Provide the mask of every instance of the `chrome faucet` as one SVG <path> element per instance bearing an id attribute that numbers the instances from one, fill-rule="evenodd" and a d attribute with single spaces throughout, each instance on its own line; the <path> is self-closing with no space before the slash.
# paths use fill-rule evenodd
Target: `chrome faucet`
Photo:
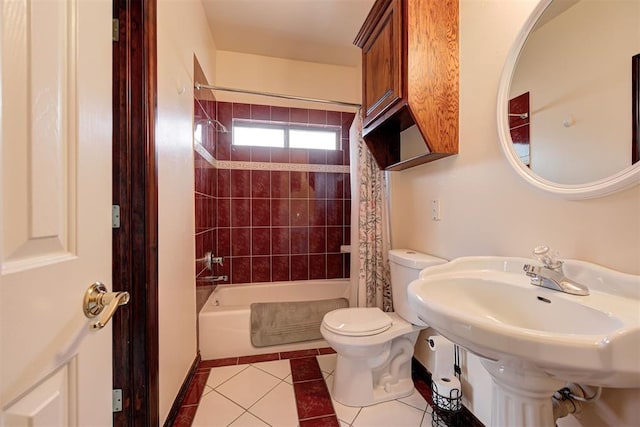
<path id="1" fill-rule="evenodd" d="M 584 296 L 589 295 L 589 291 L 587 287 L 566 277 L 562 268 L 563 262 L 557 259 L 557 252 L 551 252 L 547 246 L 539 246 L 534 249 L 533 253 L 543 264 L 543 266 L 534 266 L 530 264 L 525 264 L 523 268 L 527 276 L 531 277 L 531 284 L 537 286 L 555 290 L 574 295 Z"/>

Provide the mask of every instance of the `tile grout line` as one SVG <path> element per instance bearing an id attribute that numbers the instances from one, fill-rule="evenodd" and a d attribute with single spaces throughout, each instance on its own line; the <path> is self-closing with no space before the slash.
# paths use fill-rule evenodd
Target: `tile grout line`
<path id="1" fill-rule="evenodd" d="M 216 391 L 217 388 L 228 382 L 243 372 L 251 366 L 252 365 L 248 365 L 245 368 L 237 372 L 216 386 L 214 387 L 210 386 L 209 385 L 205 383 L 205 387 L 206 385 L 212 389 L 211 391 Z M 243 366 L 241 365 L 229 365 L 232 366 Z M 210 368 L 213 369 L 215 368 Z M 210 372 L 209 375 L 210 377 Z"/>
<path id="2" fill-rule="evenodd" d="M 350 424 L 348 422 L 349 426 L 353 426 L 353 425 L 358 417 L 359 417 L 362 411 L 363 407 L 360 407 L 358 411 L 353 418 Z"/>
<path id="3" fill-rule="evenodd" d="M 246 408 L 245 412 L 247 412 L 269 426 L 272 427 L 272 425 L 254 413 L 249 410 L 252 408 L 259 402 L 263 399 L 276 388 L 281 384 L 286 382 L 282 379 L 281 378 L 279 383 L 278 383 L 268 391 L 255 402 L 248 408 Z"/>
<path id="4" fill-rule="evenodd" d="M 281 378 L 272 373 L 260 368 L 261 367 L 254 366 L 255 365 L 253 363 L 249 365 L 267 374 L 272 376 L 277 379 L 281 382 L 287 382 L 284 380 L 288 377 L 282 378 Z M 267 363 L 265 362 L 255 362 L 258 363 Z M 278 361 L 280 361 L 279 359 Z M 268 360 L 267 362 L 269 362 Z"/>
<path id="5" fill-rule="evenodd" d="M 321 419 L 331 417 L 335 417 L 340 423 L 340 420 L 338 419 L 336 414 L 334 413 L 335 414 L 320 415 L 320 416 L 304 418 L 305 419 L 299 419 L 299 421 L 309 421 Z M 347 423 L 345 424 L 352 425 L 348 423 Z"/>
<path id="6" fill-rule="evenodd" d="M 272 375 L 273 377 L 279 379 L 277 380 L 281 381 L 271 388 L 262 395 L 252 404 L 248 407 L 243 406 L 243 404 L 235 401 L 231 398 L 222 393 L 217 390 L 217 387 L 212 390 L 219 394 L 240 407 L 246 411 L 249 411 L 250 408 L 254 406 L 257 402 L 261 400 L 268 394 L 272 391 L 283 381 L 276 377 Z M 252 367 L 250 363 L 246 368 L 236 374 L 232 378 Z M 220 386 L 223 384 L 228 382 L 231 378 L 229 379 L 219 385 Z M 264 371 L 254 367 L 254 369 L 258 369 L 259 371 L 264 372 Z"/>

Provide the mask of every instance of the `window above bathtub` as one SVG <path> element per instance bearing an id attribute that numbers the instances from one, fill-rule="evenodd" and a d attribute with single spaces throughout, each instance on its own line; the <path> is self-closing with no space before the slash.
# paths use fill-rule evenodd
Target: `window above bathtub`
<path id="1" fill-rule="evenodd" d="M 234 119 L 232 129 L 232 144 L 238 146 L 272 147 L 333 150 L 338 150 L 340 146 L 341 128 L 337 126 L 321 125 L 280 124 L 275 123 Z"/>

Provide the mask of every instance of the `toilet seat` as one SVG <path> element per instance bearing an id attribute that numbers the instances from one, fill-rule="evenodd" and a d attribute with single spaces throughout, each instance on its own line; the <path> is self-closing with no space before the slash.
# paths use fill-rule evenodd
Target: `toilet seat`
<path id="1" fill-rule="evenodd" d="M 367 336 L 379 334 L 389 329 L 393 323 L 392 318 L 383 312 L 378 308 L 345 308 L 331 311 L 324 316 L 323 323 L 324 327 L 335 334 L 346 336 Z"/>

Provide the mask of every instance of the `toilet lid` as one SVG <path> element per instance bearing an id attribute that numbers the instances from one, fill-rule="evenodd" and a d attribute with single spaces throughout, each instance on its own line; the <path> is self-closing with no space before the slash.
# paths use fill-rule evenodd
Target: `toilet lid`
<path id="1" fill-rule="evenodd" d="M 324 316 L 323 323 L 326 328 L 335 333 L 340 335 L 355 336 L 361 336 L 374 335 L 383 332 L 392 326 L 392 319 L 378 308 L 345 308 L 331 311 Z"/>

